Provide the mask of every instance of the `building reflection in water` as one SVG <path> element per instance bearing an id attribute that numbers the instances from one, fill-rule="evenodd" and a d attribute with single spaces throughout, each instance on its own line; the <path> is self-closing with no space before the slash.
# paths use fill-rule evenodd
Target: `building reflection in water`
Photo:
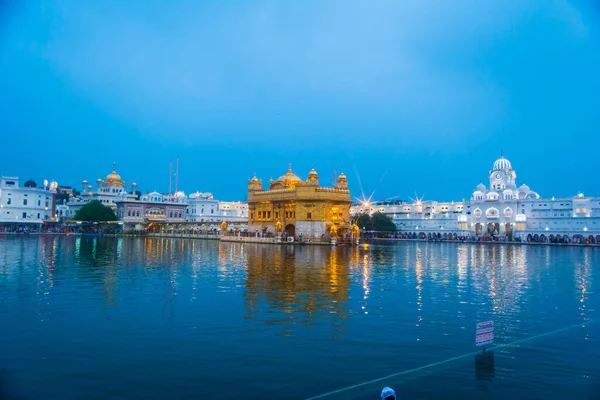
<path id="1" fill-rule="evenodd" d="M 347 304 L 349 293 L 349 268 L 353 257 L 357 257 L 351 248 L 333 248 L 318 246 L 311 247 L 279 246 L 271 246 L 244 244 L 246 262 L 246 288 L 244 296 L 248 318 L 257 318 L 267 323 L 304 324 L 310 325 L 323 318 L 334 319 L 340 321 L 346 318 L 348 313 Z"/>

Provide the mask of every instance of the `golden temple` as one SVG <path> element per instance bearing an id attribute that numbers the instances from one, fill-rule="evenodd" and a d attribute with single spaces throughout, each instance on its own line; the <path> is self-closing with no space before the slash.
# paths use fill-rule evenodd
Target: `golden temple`
<path id="1" fill-rule="evenodd" d="M 262 182 L 256 175 L 248 181 L 248 231 L 259 233 L 263 235 L 277 235 L 283 233 L 288 237 L 317 242 L 328 241 L 332 238 L 351 238 L 352 228 L 350 224 L 350 211 L 351 201 L 347 178 L 343 172 L 339 175 L 333 188 L 320 187 L 318 174 L 313 166 L 305 181 L 293 173 L 291 163 L 286 173 L 275 180 L 271 179 L 267 190 L 263 189 Z"/>

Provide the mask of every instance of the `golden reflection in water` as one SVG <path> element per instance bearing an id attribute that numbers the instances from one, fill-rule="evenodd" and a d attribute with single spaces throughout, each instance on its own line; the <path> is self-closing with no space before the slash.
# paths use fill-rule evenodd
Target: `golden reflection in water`
<path id="1" fill-rule="evenodd" d="M 421 249 L 417 246 L 416 255 L 416 262 L 415 267 L 417 298 L 417 321 L 416 326 L 419 327 L 423 319 L 422 313 L 423 307 L 422 287 L 423 281 L 423 257 Z"/>
<path id="2" fill-rule="evenodd" d="M 588 299 L 589 295 L 590 279 L 592 271 L 591 270 L 593 249 L 585 248 L 580 258 L 582 260 L 577 262 L 576 261 L 574 273 L 578 296 L 578 308 L 580 312 L 580 317 L 585 321 L 589 321 L 588 311 L 586 303 Z M 586 329 L 586 339 L 588 334 Z"/>
<path id="3" fill-rule="evenodd" d="M 361 264 L 362 274 L 361 272 L 362 282 L 363 296 L 363 300 L 367 300 L 369 296 L 370 292 L 370 284 L 371 266 L 370 264 L 368 248 L 366 248 L 363 255 Z M 362 307 L 363 311 L 366 309 L 366 303 Z"/>
<path id="4" fill-rule="evenodd" d="M 312 324 L 318 318 L 333 317 L 337 319 L 346 319 L 346 304 L 349 292 L 349 268 L 353 252 L 345 248 L 333 248 L 317 246 L 306 248 L 300 248 L 292 246 L 269 246 L 245 244 L 246 258 L 246 289 L 244 295 L 247 313 L 246 318 L 260 318 L 269 324 L 278 322 Z M 273 312 L 278 309 L 281 313 Z"/>

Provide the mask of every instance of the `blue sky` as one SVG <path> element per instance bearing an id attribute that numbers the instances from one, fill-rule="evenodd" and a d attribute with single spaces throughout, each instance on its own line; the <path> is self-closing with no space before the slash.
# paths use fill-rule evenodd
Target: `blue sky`
<path id="1" fill-rule="evenodd" d="M 180 187 L 187 192 L 208 190 L 223 199 L 243 199 L 253 171 L 266 181 L 285 172 L 289 161 L 300 176 L 305 177 L 313 161 L 323 184 L 332 184 L 334 169 L 347 173 L 354 197 L 374 193 L 374 198 L 424 196 L 428 199 L 453 200 L 467 199 L 503 149 L 517 171 L 519 183 L 525 182 L 543 196 L 569 196 L 581 191 L 599 195 L 598 152 L 600 145 L 600 8 L 595 1 L 540 0 L 364 1 L 127 1 L 0 1 L 0 125 L 1 141 L 0 174 L 40 180 L 46 178 L 77 186 L 82 179 L 95 180 L 111 171 L 113 159 L 126 182 L 136 181 L 142 191 L 168 190 L 169 160 L 180 157 Z"/>

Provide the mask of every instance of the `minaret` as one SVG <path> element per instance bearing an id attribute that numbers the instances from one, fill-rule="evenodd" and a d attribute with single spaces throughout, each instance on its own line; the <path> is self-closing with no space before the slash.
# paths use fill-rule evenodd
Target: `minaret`
<path id="1" fill-rule="evenodd" d="M 172 191 L 172 175 L 173 175 L 172 171 L 173 167 L 172 160 L 171 159 L 170 163 L 169 184 L 169 190 L 168 197 L 171 197 Z"/>
<path id="2" fill-rule="evenodd" d="M 175 186 L 176 184 L 175 192 L 177 195 L 178 191 L 178 175 L 179 177 L 178 168 L 178 156 L 176 159 L 176 164 L 175 181 L 176 179 Z"/>

